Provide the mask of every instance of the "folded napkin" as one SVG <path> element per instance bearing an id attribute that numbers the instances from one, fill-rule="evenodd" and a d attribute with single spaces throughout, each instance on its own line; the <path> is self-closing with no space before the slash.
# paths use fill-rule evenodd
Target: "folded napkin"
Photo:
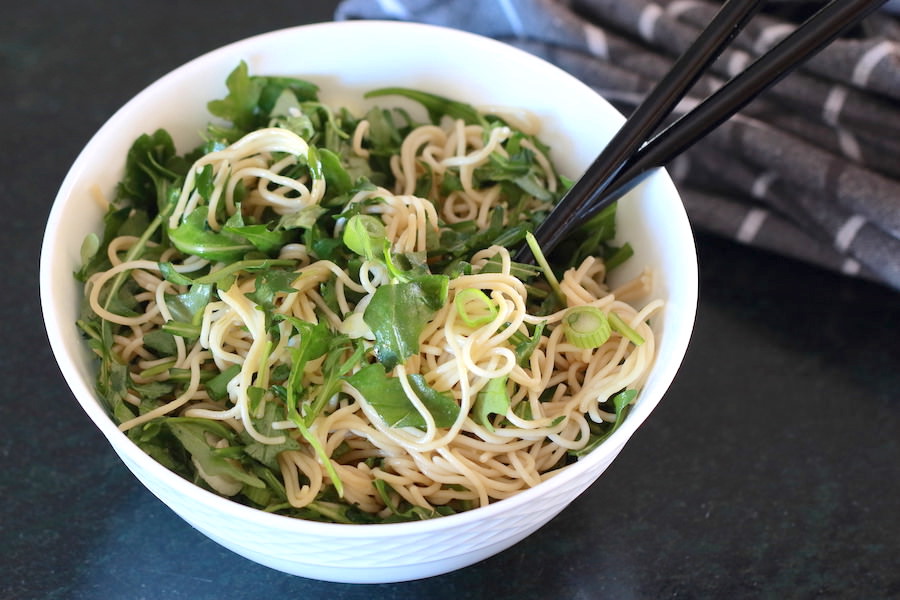
<path id="1" fill-rule="evenodd" d="M 669 165 L 694 228 L 900 289 L 900 21 L 886 13 L 877 13 L 825 49 Z M 721 3 L 708 0 L 404 0 L 344 0 L 337 9 L 336 19 L 398 19 L 448 26 L 501 40 L 537 55 L 565 69 L 598 91 L 626 115 L 630 113 L 717 11 Z M 686 111 L 784 37 L 820 3 L 770 2 L 697 84 L 677 110 Z"/>

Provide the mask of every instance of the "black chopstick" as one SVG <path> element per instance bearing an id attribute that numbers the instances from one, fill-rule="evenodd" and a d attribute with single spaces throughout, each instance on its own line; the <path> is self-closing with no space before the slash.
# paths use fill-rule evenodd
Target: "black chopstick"
<path id="1" fill-rule="evenodd" d="M 677 60 L 670 71 L 649 93 L 590 166 L 535 231 L 535 237 L 548 253 L 561 239 L 561 225 L 570 221 L 599 198 L 627 161 L 659 126 L 704 71 L 721 53 L 762 5 L 762 0 L 728 0 L 698 37 Z M 527 247 L 522 247 L 515 259 L 524 262 L 530 253 Z"/>
<path id="2" fill-rule="evenodd" d="M 835 38 L 883 4 L 884 0 L 833 0 L 768 52 L 755 61 L 744 71 L 648 142 L 623 165 L 614 181 L 607 187 L 608 195 L 596 202 L 587 206 L 574 217 L 580 222 L 587 220 L 632 189 L 657 168 L 662 166 L 706 135 L 787 74 L 794 68 L 829 44 Z"/>
<path id="3" fill-rule="evenodd" d="M 833 0 L 778 44 L 704 101 L 624 159 L 605 180 L 597 181 L 593 174 L 587 177 L 593 184 L 586 195 L 583 186 L 574 185 L 535 232 L 535 237 L 545 254 L 549 254 L 563 238 L 578 226 L 632 189 L 658 167 L 663 165 L 707 134 L 796 67 L 879 7 L 886 0 Z M 516 261 L 527 262 L 531 259 L 529 250 L 524 246 L 516 255 Z"/>

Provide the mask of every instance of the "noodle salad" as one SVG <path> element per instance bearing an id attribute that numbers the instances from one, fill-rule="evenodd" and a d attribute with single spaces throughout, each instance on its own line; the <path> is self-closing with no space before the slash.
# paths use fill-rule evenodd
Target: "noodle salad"
<path id="1" fill-rule="evenodd" d="M 103 233 L 85 238 L 78 279 L 84 282 L 85 296 L 78 325 L 98 359 L 96 388 L 120 430 L 154 459 L 197 485 L 261 510 L 302 518 L 343 523 L 384 523 L 430 518 L 483 506 L 540 483 L 605 440 L 625 418 L 654 359 L 654 335 L 647 323 L 661 301 L 637 305 L 650 291 L 649 273 L 610 290 L 605 275 L 632 254 L 629 245 L 613 246 L 615 206 L 598 215 L 556 251 L 552 269 L 529 233 L 572 183 L 556 173 L 533 119 L 517 110 L 483 109 L 416 90 L 385 87 L 367 97 L 395 96 L 422 106 L 428 116 L 420 123 L 406 109 L 374 107 L 361 116 L 319 102 L 317 86 L 299 79 L 251 75 L 243 62 L 227 77 L 227 96 L 207 104 L 214 119 L 197 149 L 180 155 L 165 129 L 138 137 L 127 154 L 124 174 L 105 215 Z M 538 266 L 513 262 L 511 251 L 530 243 Z"/>

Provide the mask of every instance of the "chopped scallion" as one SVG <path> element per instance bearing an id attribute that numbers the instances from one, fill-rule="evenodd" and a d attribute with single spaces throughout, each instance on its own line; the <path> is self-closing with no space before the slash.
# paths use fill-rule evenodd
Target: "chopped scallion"
<path id="1" fill-rule="evenodd" d="M 566 304 L 565 296 L 556 277 L 544 255 L 535 237 L 531 232 L 526 232 L 526 241 L 536 261 L 541 268 L 545 277 L 558 300 L 562 305 Z"/>
<path id="2" fill-rule="evenodd" d="M 637 346 L 638 346 L 644 343 L 644 339 L 618 315 L 611 311 L 608 316 L 609 324 L 614 331 L 618 332 Z"/>
<path id="3" fill-rule="evenodd" d="M 572 344 L 580 348 L 597 348 L 607 341 L 611 334 L 610 324 L 605 313 L 596 307 L 587 305 L 582 305 L 568 309 L 562 320 L 566 339 Z"/>
<path id="4" fill-rule="evenodd" d="M 458 316 L 468 327 L 477 327 L 483 325 L 492 321 L 498 313 L 498 308 L 492 299 L 489 297 L 480 289 L 468 288 L 457 293 L 454 300 Z"/>

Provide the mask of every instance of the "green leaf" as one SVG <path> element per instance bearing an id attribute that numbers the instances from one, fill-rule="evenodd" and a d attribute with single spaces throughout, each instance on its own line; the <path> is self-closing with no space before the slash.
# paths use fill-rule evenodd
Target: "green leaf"
<path id="1" fill-rule="evenodd" d="M 555 250 L 554 255 L 560 257 L 568 257 L 564 266 L 570 267 L 580 265 L 588 256 L 605 255 L 605 244 L 614 238 L 616 233 L 616 220 L 617 204 L 613 203 L 579 227 L 568 239 Z M 625 254 L 616 260 L 624 260 L 629 255 Z"/>
<path id="2" fill-rule="evenodd" d="M 154 351 L 159 357 L 170 356 L 174 356 L 177 351 L 175 341 L 171 334 L 158 329 L 146 333 L 143 337 L 144 345 Z"/>
<path id="3" fill-rule="evenodd" d="M 490 380 L 479 392 L 476 397 L 476 401 L 473 407 L 471 415 L 473 420 L 492 432 L 494 431 L 494 427 L 489 418 L 491 414 L 505 415 L 509 409 L 510 403 L 510 399 L 507 389 L 507 376 L 502 376 Z"/>
<path id="4" fill-rule="evenodd" d="M 276 293 L 289 293 L 297 291 L 291 286 L 298 276 L 296 272 L 279 269 L 268 269 L 261 272 L 257 275 L 254 281 L 255 286 L 254 291 L 246 296 L 264 309 L 271 310 L 274 306 L 274 301 Z"/>
<path id="5" fill-rule="evenodd" d="M 321 164 L 321 168 L 326 182 L 326 188 L 328 197 L 338 196 L 349 193 L 353 187 L 353 182 L 351 177 L 341 162 L 341 157 L 337 154 L 325 148 L 319 148 L 318 153 Z"/>
<path id="6" fill-rule="evenodd" d="M 227 385 L 232 379 L 240 373 L 241 369 L 240 365 L 235 364 L 230 366 L 226 370 L 221 372 L 205 383 L 205 389 L 214 401 L 221 402 L 228 398 Z"/>
<path id="7" fill-rule="evenodd" d="M 165 280 L 177 285 L 191 285 L 194 281 L 185 275 L 177 272 L 173 264 L 169 262 L 162 262 L 158 264 L 161 274 Z"/>
<path id="8" fill-rule="evenodd" d="M 129 218 L 131 211 L 129 207 L 118 209 L 111 206 L 103 218 L 104 228 L 102 239 L 97 247 L 93 249 L 93 243 L 86 240 L 82 242 L 82 249 L 88 251 L 93 250 L 89 259 L 83 262 L 81 267 L 75 274 L 76 279 L 82 282 L 86 281 L 93 274 L 111 267 L 106 251 L 111 240 L 119 235 L 119 231 Z M 82 251 L 82 260 L 87 252 Z"/>
<path id="9" fill-rule="evenodd" d="M 450 507 L 439 507 L 435 509 L 428 509 L 405 502 L 400 506 L 394 503 L 391 496 L 392 488 L 386 481 L 379 479 L 375 479 L 373 484 L 381 499 L 385 505 L 392 513 L 391 517 L 385 518 L 383 522 L 387 523 L 423 520 L 453 513 L 452 509 L 447 510 Z"/>
<path id="10" fill-rule="evenodd" d="M 546 325 L 546 320 L 536 325 L 533 336 L 517 343 L 515 346 L 515 354 L 517 358 L 517 363 L 521 366 L 525 366 L 529 363 L 531 355 L 540 343 L 543 331 Z"/>
<path id="11" fill-rule="evenodd" d="M 621 425 L 628 413 L 633 401 L 637 394 L 637 390 L 629 389 L 620 392 L 611 398 L 616 417 L 616 421 L 612 424 L 606 423 L 599 425 L 592 424 L 590 437 L 588 442 L 584 447 L 579 450 L 570 451 L 569 454 L 579 457 L 586 455 L 597 447 L 611 436 Z"/>
<path id="12" fill-rule="evenodd" d="M 293 95 L 299 103 L 314 101 L 317 100 L 319 90 L 318 86 L 308 81 L 295 78 L 272 76 L 252 76 L 251 80 L 262 84 L 258 102 L 260 112 L 268 116 L 272 115 L 281 96 L 287 92 Z"/>
<path id="13" fill-rule="evenodd" d="M 311 426 L 332 397 L 340 391 L 342 378 L 359 364 L 365 356 L 365 347 L 360 343 L 354 344 L 345 335 L 331 337 L 327 354 L 322 366 L 323 383 L 310 391 L 311 401 L 304 406 L 303 416 L 307 426 Z M 355 348 L 348 358 L 344 358 L 350 348 Z"/>
<path id="14" fill-rule="evenodd" d="M 252 244 L 256 249 L 265 254 L 272 254 L 293 239 L 293 234 L 286 230 L 270 230 L 266 224 L 260 224 L 246 225 L 243 220 L 239 205 L 236 213 L 228 219 L 221 229 L 223 233 L 230 234 L 246 240 Z"/>
<path id="15" fill-rule="evenodd" d="M 260 79 L 250 77 L 248 65 L 242 60 L 239 65 L 227 76 L 226 83 L 228 94 L 224 99 L 210 101 L 207 105 L 208 110 L 213 115 L 229 121 L 238 129 L 248 131 L 255 128 L 257 121 L 257 116 L 260 112 L 258 104 L 265 82 Z"/>
<path id="16" fill-rule="evenodd" d="M 392 427 L 414 427 L 425 430 L 426 425 L 425 420 L 408 398 L 399 379 L 387 376 L 384 365 L 377 363 L 366 366 L 346 379 L 358 391 L 386 423 Z M 414 374 L 407 377 L 411 388 L 432 416 L 437 427 L 451 427 L 459 414 L 459 407 L 451 394 L 438 392 L 429 386 L 421 375 Z"/>
<path id="17" fill-rule="evenodd" d="M 172 382 L 168 382 L 152 381 L 144 384 L 136 384 L 132 383 L 131 389 L 143 399 L 148 400 L 155 400 L 173 393 L 175 386 Z"/>
<path id="18" fill-rule="evenodd" d="M 377 255 L 381 255 L 386 241 L 386 236 L 384 224 L 380 219 L 371 215 L 361 214 L 354 214 L 346 223 L 342 236 L 343 243 L 352 251 L 370 261 L 374 260 Z"/>
<path id="19" fill-rule="evenodd" d="M 229 437 L 229 432 L 219 423 L 205 419 L 194 419 L 182 417 L 172 417 L 163 421 L 182 445 L 200 465 L 206 474 L 214 476 L 225 476 L 254 487 L 265 487 L 264 482 L 254 475 L 246 471 L 237 464 L 222 457 L 216 453 L 216 449 L 207 442 L 206 433 L 209 432 L 218 437 L 225 438 Z"/>
<path id="20" fill-rule="evenodd" d="M 305 391 L 302 382 L 302 378 L 307 362 L 323 355 L 328 349 L 332 334 L 323 321 L 315 325 L 290 316 L 284 316 L 298 331 L 301 337 L 299 345 L 292 349 L 292 365 L 290 374 L 286 383 L 286 398 L 285 402 L 288 419 L 294 423 L 302 436 L 313 449 L 324 467 L 339 494 L 342 494 L 343 485 L 327 454 L 318 439 L 309 429 L 306 421 L 299 409 L 299 398 Z"/>
<path id="21" fill-rule="evenodd" d="M 193 284 L 186 293 L 174 295 L 166 295 L 165 300 L 174 321 L 196 324 L 199 324 L 204 310 L 211 298 L 212 294 L 212 284 Z"/>
<path id="22" fill-rule="evenodd" d="M 319 217 L 326 213 L 327 209 L 319 205 L 315 204 L 301 208 L 299 211 L 281 216 L 278 225 L 279 228 L 287 230 L 300 228 L 304 229 L 308 229 L 314 226 Z"/>
<path id="23" fill-rule="evenodd" d="M 194 255 L 213 261 L 232 262 L 239 260 L 248 252 L 254 250 L 255 246 L 245 238 L 227 233 L 220 233 L 210 230 L 207 223 L 207 208 L 203 206 L 195 210 L 179 225 L 173 229 L 168 229 L 168 234 L 173 245 L 185 254 Z"/>
<path id="24" fill-rule="evenodd" d="M 419 336 L 426 325 L 447 301 L 449 278 L 443 275 L 429 275 L 412 281 L 380 286 L 373 295 L 371 300 L 364 313 L 363 318 L 376 337 L 375 354 L 379 361 L 389 370 L 417 352 L 419 348 Z"/>
<path id="25" fill-rule="evenodd" d="M 438 124 L 443 116 L 448 116 L 455 119 L 462 119 L 468 124 L 484 124 L 485 120 L 473 106 L 437 95 L 413 89 L 398 87 L 389 87 L 371 91 L 364 95 L 369 98 L 391 95 L 399 95 L 413 100 L 423 105 L 427 111 L 432 122 Z"/>
<path id="26" fill-rule="evenodd" d="M 164 129 L 158 129 L 152 134 L 144 134 L 138 137 L 132 145 L 127 154 L 124 174 L 116 190 L 116 202 L 128 202 L 133 207 L 142 209 L 152 214 L 159 211 L 168 194 L 168 186 L 186 172 L 185 166 L 179 163 L 174 144 L 170 135 Z"/>
<path id="27" fill-rule="evenodd" d="M 193 340 L 199 337 L 201 330 L 200 324 L 188 323 L 174 320 L 166 322 L 162 325 L 161 330 L 174 336 L 178 336 L 186 339 L 187 340 Z"/>
<path id="28" fill-rule="evenodd" d="M 246 454 L 273 470 L 281 472 L 277 460 L 278 455 L 283 451 L 300 449 L 301 445 L 284 431 L 275 430 L 271 425 L 275 422 L 287 420 L 286 412 L 283 406 L 275 402 L 268 402 L 265 407 L 264 416 L 259 419 L 253 419 L 254 427 L 263 435 L 275 437 L 279 435 L 284 435 L 284 441 L 279 444 L 264 444 L 257 441 L 245 431 L 240 434 L 240 438 L 245 443 L 244 450 Z"/>

